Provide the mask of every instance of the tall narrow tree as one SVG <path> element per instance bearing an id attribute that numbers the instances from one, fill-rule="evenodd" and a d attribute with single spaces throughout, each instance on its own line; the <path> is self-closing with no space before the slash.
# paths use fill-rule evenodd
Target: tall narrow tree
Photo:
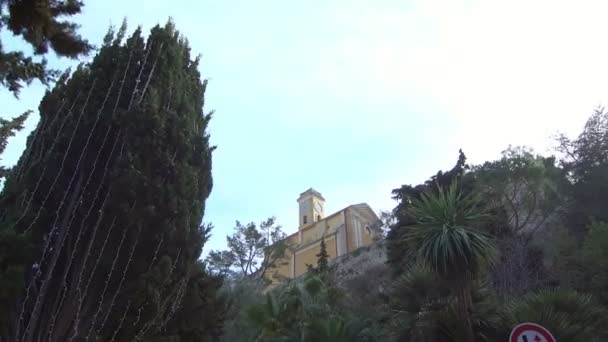
<path id="1" fill-rule="evenodd" d="M 326 244 L 324 238 L 322 238 L 320 246 L 320 250 L 318 254 L 316 254 L 317 260 L 317 268 L 318 272 L 323 273 L 324 273 L 328 270 L 329 266 L 329 255 L 327 251 Z"/>
<path id="2" fill-rule="evenodd" d="M 28 140 L 28 145 L 14 172 L 8 179 L 0 201 L 6 211 L 0 223 L 3 231 L 27 238 L 34 248 L 29 258 L 14 266 L 26 274 L 23 289 L 5 310 L 8 321 L 1 333 L 0 341 L 78 341 L 82 340 L 129 341 L 148 340 L 166 327 L 180 310 L 182 300 L 192 290 L 205 291 L 193 277 L 200 277 L 200 265 L 196 264 L 209 232 L 201 223 L 206 200 L 211 190 L 211 152 L 207 127 L 210 116 L 202 111 L 207 82 L 201 82 L 198 69 L 199 59 L 191 59 L 188 44 L 170 22 L 163 27 L 155 26 L 146 41 L 138 28 L 123 44 L 126 27 L 108 34 L 100 51 L 90 64 L 80 66 L 73 74 L 62 77 L 53 90 L 47 93 L 39 106 L 41 121 Z"/>

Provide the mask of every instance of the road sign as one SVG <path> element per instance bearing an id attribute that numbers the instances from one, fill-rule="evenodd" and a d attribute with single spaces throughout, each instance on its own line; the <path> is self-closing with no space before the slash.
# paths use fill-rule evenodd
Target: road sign
<path id="1" fill-rule="evenodd" d="M 514 328 L 511 333 L 509 341 L 512 342 L 556 342 L 556 340 L 553 336 L 548 330 L 541 326 L 537 324 L 531 323 L 521 323 Z"/>

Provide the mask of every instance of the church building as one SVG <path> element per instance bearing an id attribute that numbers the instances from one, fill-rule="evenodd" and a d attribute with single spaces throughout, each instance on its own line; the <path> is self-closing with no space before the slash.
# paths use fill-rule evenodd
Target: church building
<path id="1" fill-rule="evenodd" d="M 324 210 L 325 199 L 320 193 L 311 188 L 301 194 L 297 200 L 299 207 L 299 222 L 298 231 L 288 236 L 285 240 L 288 247 L 285 253 L 285 257 L 275 263 L 274 267 L 268 270 L 266 278 L 271 282 L 271 287 L 280 284 L 284 278 L 295 278 L 307 272 L 307 264 L 314 266 L 316 265 L 322 239 L 324 239 L 330 262 L 337 257 L 347 254 L 361 247 L 369 245 L 381 237 L 381 221 L 368 204 L 364 203 L 350 205 L 336 212 L 326 216 Z"/>

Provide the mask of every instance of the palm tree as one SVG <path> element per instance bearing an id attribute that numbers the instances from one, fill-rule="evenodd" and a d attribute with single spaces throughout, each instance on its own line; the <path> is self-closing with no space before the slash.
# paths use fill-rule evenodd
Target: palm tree
<path id="1" fill-rule="evenodd" d="M 411 265 L 407 271 L 394 281 L 390 297 L 393 316 L 390 318 L 391 330 L 394 334 L 395 340 L 417 342 L 453 342 L 465 341 L 467 337 L 466 326 L 459 315 L 458 304 L 458 298 L 454 296 L 453 291 L 449 284 L 443 281 L 426 265 L 418 261 Z M 478 340 L 487 341 L 496 335 L 495 331 L 501 326 L 502 321 L 498 307 L 492 292 L 485 281 L 475 281 L 471 286 L 474 309 L 470 316 Z"/>
<path id="2" fill-rule="evenodd" d="M 487 215 L 474 196 L 463 196 L 459 191 L 457 183 L 453 182 L 446 191 L 438 185 L 437 191 L 423 193 L 420 199 L 414 199 L 407 212 L 417 221 L 414 225 L 408 226 L 404 238 L 406 244 L 415 251 L 416 258 L 428 265 L 439 278 L 449 284 L 458 299 L 458 315 L 465 325 L 466 342 L 474 342 L 474 336 L 471 318 L 472 307 L 471 288 L 473 282 L 486 264 L 493 261 L 495 249 L 493 242 L 484 234 L 472 227 L 481 222 Z"/>
<path id="3" fill-rule="evenodd" d="M 504 329 L 510 329 L 518 323 L 525 322 L 535 322 L 550 330 L 558 341 L 570 341 L 574 342 L 583 341 L 608 341 L 608 329 L 605 324 L 607 312 L 592 295 L 579 293 L 573 290 L 565 289 L 553 289 L 551 290 L 542 290 L 528 295 L 507 305 L 505 309 L 505 320 Z"/>
<path id="4" fill-rule="evenodd" d="M 390 298 L 393 315 L 391 322 L 395 340 L 418 342 L 436 342 L 449 341 L 441 326 L 440 317 L 441 313 L 449 307 L 452 300 L 450 290 L 445 283 L 438 281 L 437 277 L 428 266 L 420 262 L 412 264 L 406 272 L 397 278 L 393 284 Z"/>
<path id="5" fill-rule="evenodd" d="M 255 342 L 332 342 L 363 341 L 363 330 L 364 326 L 361 321 L 350 316 L 335 303 L 337 296 L 332 287 L 316 275 L 309 275 L 300 282 L 295 281 L 267 294 L 265 302 L 254 305 L 247 309 L 246 316 L 249 324 L 256 332 Z"/>

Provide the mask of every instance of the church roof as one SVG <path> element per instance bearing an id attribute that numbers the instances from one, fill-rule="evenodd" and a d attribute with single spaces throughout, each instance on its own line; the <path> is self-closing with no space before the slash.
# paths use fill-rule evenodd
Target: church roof
<path id="1" fill-rule="evenodd" d="M 325 221 L 346 211 L 350 209 L 355 211 L 362 215 L 367 217 L 371 222 L 376 222 L 371 228 L 377 230 L 380 228 L 381 222 L 377 215 L 370 206 L 366 203 L 360 203 L 347 206 L 325 217 L 320 220 L 310 224 L 291 234 L 284 239 L 288 239 L 297 236 L 299 233 L 313 228 L 317 223 Z M 301 246 L 296 247 L 300 248 Z"/>

